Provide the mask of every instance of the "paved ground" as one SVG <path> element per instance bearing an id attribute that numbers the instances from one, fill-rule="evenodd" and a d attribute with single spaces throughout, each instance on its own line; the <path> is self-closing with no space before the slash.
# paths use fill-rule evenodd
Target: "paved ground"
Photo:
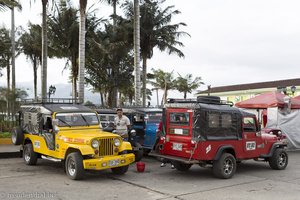
<path id="1" fill-rule="evenodd" d="M 26 166 L 21 158 L 0 159 L 0 199 L 78 199 L 120 199 L 141 200 L 164 199 L 168 200 L 177 199 L 185 200 L 206 199 L 212 200 L 223 199 L 253 199 L 276 200 L 276 199 L 293 200 L 300 199 L 300 152 L 289 152 L 289 164 L 286 170 L 280 171 L 270 169 L 268 163 L 251 161 L 247 161 L 239 165 L 235 176 L 231 179 L 225 180 L 217 179 L 213 177 L 210 168 L 201 168 L 195 165 L 187 172 L 180 172 L 168 166 L 161 168 L 159 163 L 156 159 L 148 157 L 143 160 L 146 164 L 146 169 L 144 173 L 137 173 L 135 165 L 131 165 L 128 172 L 122 176 L 113 175 L 109 170 L 98 172 L 88 173 L 85 179 L 81 181 L 73 181 L 67 178 L 60 164 L 45 160 L 40 160 L 37 166 Z"/>
<path id="2" fill-rule="evenodd" d="M 21 156 L 20 152 L 20 148 L 19 144 L 18 146 L 10 144 L 1 144 L 0 147 L 0 158 L 12 158 L 19 157 Z"/>

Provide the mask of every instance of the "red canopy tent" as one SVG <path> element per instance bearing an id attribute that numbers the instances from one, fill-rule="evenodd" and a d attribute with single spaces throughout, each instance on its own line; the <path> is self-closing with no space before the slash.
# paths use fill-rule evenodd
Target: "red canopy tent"
<path id="1" fill-rule="evenodd" d="M 300 100 L 300 95 L 293 98 L 294 99 Z"/>
<path id="2" fill-rule="evenodd" d="M 275 91 L 276 92 L 270 92 L 259 95 L 247 100 L 239 102 L 234 105 L 237 107 L 243 108 L 258 109 L 265 109 L 271 107 L 284 107 L 284 97 L 287 96 L 283 94 Z M 294 109 L 299 109 L 300 107 L 300 99 L 296 99 L 299 97 L 296 97 L 291 99 L 291 108 Z"/>

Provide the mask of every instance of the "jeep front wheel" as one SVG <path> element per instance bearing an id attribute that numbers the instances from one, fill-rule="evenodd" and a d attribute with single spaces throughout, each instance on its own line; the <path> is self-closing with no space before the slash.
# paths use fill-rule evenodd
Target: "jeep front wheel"
<path id="1" fill-rule="evenodd" d="M 228 153 L 223 153 L 219 160 L 214 161 L 213 166 L 213 173 L 216 177 L 226 179 L 231 178 L 234 174 L 236 170 L 236 160 L 234 156 L 232 154 Z"/>
<path id="2" fill-rule="evenodd" d="M 288 164 L 288 155 L 284 149 L 280 148 L 279 148 L 275 150 L 269 160 L 269 164 L 272 169 L 278 170 L 282 170 L 286 168 Z"/>
<path id="3" fill-rule="evenodd" d="M 176 161 L 172 161 L 173 164 L 175 168 L 179 171 L 186 171 L 190 169 L 192 165 L 191 164 L 187 164 L 180 162 Z"/>
<path id="4" fill-rule="evenodd" d="M 29 143 L 24 146 L 23 154 L 23 158 L 26 164 L 29 165 L 36 165 L 38 157 L 38 154 L 35 152 L 34 152 L 33 148 L 32 143 Z"/>
<path id="5" fill-rule="evenodd" d="M 82 155 L 78 152 L 74 152 L 69 154 L 68 155 L 65 162 L 65 169 L 66 173 L 69 178 L 74 180 L 78 180 L 83 178 L 85 173 L 83 165 L 83 159 Z"/>
<path id="6" fill-rule="evenodd" d="M 120 167 L 112 168 L 111 169 L 114 174 L 121 175 L 125 174 L 128 170 L 129 166 L 127 165 L 125 166 Z"/>

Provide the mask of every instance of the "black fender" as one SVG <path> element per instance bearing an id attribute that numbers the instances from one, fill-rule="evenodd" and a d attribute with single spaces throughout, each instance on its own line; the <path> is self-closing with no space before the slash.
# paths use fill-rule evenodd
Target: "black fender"
<path id="1" fill-rule="evenodd" d="M 287 144 L 278 143 L 274 143 L 271 148 L 269 153 L 267 154 L 263 154 L 258 157 L 263 158 L 267 158 L 272 157 L 272 156 L 274 152 L 277 148 L 283 148 L 287 147 Z"/>
<path id="2" fill-rule="evenodd" d="M 231 153 L 235 158 L 235 151 L 233 146 L 229 145 L 224 145 L 226 146 L 221 146 L 218 150 L 214 158 L 214 160 L 219 160 L 223 153 L 224 152 L 226 152 Z"/>

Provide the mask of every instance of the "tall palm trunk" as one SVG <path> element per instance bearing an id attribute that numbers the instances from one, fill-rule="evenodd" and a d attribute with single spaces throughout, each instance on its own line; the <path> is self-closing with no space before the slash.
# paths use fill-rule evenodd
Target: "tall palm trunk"
<path id="1" fill-rule="evenodd" d="M 12 7 L 11 10 L 11 40 L 12 50 L 11 48 L 12 54 L 11 60 L 12 72 L 12 91 L 11 108 L 12 116 L 14 116 L 15 110 L 15 77 L 15 22 L 14 11 L 14 7 Z"/>
<path id="2" fill-rule="evenodd" d="M 140 100 L 141 94 L 141 82 L 140 63 L 140 13 L 139 0 L 134 0 L 134 68 L 135 72 L 134 76 L 135 90 L 135 102 L 137 106 L 140 106 L 141 104 Z"/>
<path id="3" fill-rule="evenodd" d="M 144 53 L 142 56 L 143 61 L 142 78 L 143 83 L 142 90 L 142 99 L 143 101 L 142 104 L 144 108 L 146 105 L 146 91 L 147 75 L 147 55 Z"/>
<path id="4" fill-rule="evenodd" d="M 11 107 L 10 109 L 11 105 L 10 107 L 11 104 L 10 99 L 10 67 L 9 58 L 7 61 L 7 88 L 6 99 L 7 103 L 6 101 L 7 105 L 7 116 L 10 117 L 10 113 Z"/>
<path id="5" fill-rule="evenodd" d="M 41 78 L 41 88 L 42 98 L 46 99 L 47 97 L 47 56 L 48 52 L 47 50 L 48 45 L 47 30 L 47 24 L 46 20 L 47 14 L 47 8 L 48 0 L 42 0 L 42 59 Z"/>
<path id="6" fill-rule="evenodd" d="M 87 0 L 80 0 L 80 14 L 79 33 L 79 102 L 82 103 L 84 102 L 84 83 L 85 59 L 85 27 L 86 13 Z"/>
<path id="7" fill-rule="evenodd" d="M 72 73 L 72 97 L 73 99 L 77 99 L 78 95 L 77 94 L 77 84 L 78 70 L 78 66 L 76 60 L 76 54 L 73 54 L 72 59 L 71 57 Z"/>
<path id="8" fill-rule="evenodd" d="M 37 99 L 37 59 L 35 56 L 33 60 L 33 65 L 34 79 L 34 98 Z"/>

